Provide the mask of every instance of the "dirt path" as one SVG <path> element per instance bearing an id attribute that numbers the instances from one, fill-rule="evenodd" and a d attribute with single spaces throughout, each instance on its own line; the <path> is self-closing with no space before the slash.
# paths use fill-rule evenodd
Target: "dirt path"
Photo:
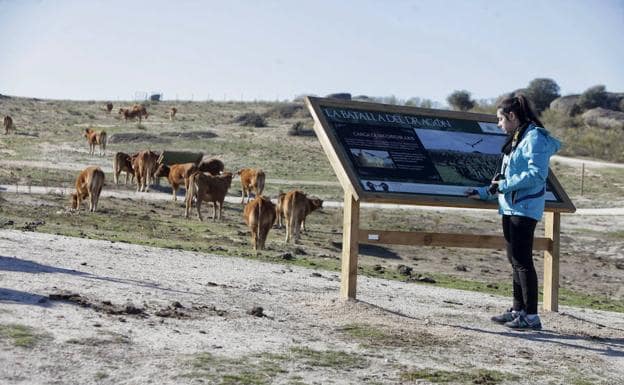
<path id="1" fill-rule="evenodd" d="M 92 384 L 172 384 L 227 383 L 328 384 L 404 384 L 417 370 L 450 371 L 461 377 L 455 383 L 517 384 L 558 383 L 624 384 L 624 319 L 622 314 L 564 307 L 560 313 L 543 313 L 544 330 L 540 332 L 514 332 L 489 321 L 490 315 L 506 307 L 508 298 L 417 284 L 358 277 L 358 301 L 339 300 L 339 277 L 335 273 L 205 254 L 27 232 L 0 229 L 0 384 Z M 31 348 L 15 346 L 13 337 L 6 337 L 11 325 L 27 326 L 34 337 Z M 258 382 L 231 381 L 231 376 L 244 376 Z"/>

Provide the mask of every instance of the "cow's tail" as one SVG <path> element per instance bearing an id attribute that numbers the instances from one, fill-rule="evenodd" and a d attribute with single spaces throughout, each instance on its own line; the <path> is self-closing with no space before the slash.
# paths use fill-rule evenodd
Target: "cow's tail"
<path id="1" fill-rule="evenodd" d="M 190 208 L 192 207 L 192 201 L 197 191 L 196 180 L 199 174 L 200 173 L 196 172 L 190 175 L 188 179 L 188 186 L 185 198 L 186 213 L 185 214 L 188 218 Z"/>
<path id="2" fill-rule="evenodd" d="M 288 237 L 287 241 L 291 240 L 294 235 L 294 230 L 296 226 L 295 221 L 296 223 L 294 216 L 294 210 L 295 202 L 297 194 L 295 193 L 292 197 L 287 203 L 288 203 L 288 207 L 287 207 L 289 215 L 285 215 L 287 230 L 287 235 L 291 235 Z"/>
<path id="3" fill-rule="evenodd" d="M 259 197 L 262 193 L 264 189 L 265 181 L 265 176 L 264 172 L 260 171 L 256 182 L 257 186 L 257 194 Z"/>
<path id="4" fill-rule="evenodd" d="M 105 154 L 106 149 L 107 139 L 107 135 L 106 131 L 102 131 L 100 135 L 101 147 L 102 152 L 104 152 Z"/>
<path id="5" fill-rule="evenodd" d="M 260 198 L 258 203 L 258 211 L 256 223 L 256 244 L 260 243 L 260 246 L 262 246 L 261 237 L 261 213 L 263 202 L 262 198 Z"/>

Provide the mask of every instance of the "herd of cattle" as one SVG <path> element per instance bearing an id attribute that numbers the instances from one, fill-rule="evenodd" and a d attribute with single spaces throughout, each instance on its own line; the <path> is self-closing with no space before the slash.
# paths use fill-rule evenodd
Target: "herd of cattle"
<path id="1" fill-rule="evenodd" d="M 173 200 L 177 201 L 177 191 L 182 186 L 186 188 L 185 201 L 185 217 L 189 218 L 192 205 L 195 204 L 199 221 L 203 220 L 201 209 L 202 202 L 213 203 L 213 220 L 223 220 L 223 204 L 234 177 L 232 173 L 225 171 L 224 162 L 215 158 L 196 163 L 166 164 L 159 162 L 160 154 L 149 149 L 132 154 L 117 152 L 113 159 L 113 172 L 114 184 L 119 184 L 120 173 L 125 172 L 125 183 L 136 180 L 137 192 L 149 192 L 149 186 L 155 182 L 155 178 L 166 177 L 172 188 Z M 265 186 L 266 176 L 262 169 L 252 168 L 243 168 L 236 172 L 241 184 L 241 204 L 246 204 L 243 211 L 244 220 L 250 229 L 254 250 L 264 249 L 268 232 L 277 223 L 278 228 L 286 227 L 286 242 L 299 242 L 301 229 L 305 230 L 305 218 L 313 211 L 322 207 L 323 201 L 319 198 L 307 196 L 303 191 L 296 189 L 286 193 L 280 192 L 275 205 L 269 197 L 262 195 Z M 71 195 L 71 209 L 79 210 L 81 202 L 88 199 L 89 211 L 96 211 L 99 198 L 104 182 L 104 173 L 99 167 L 89 166 L 78 175 L 75 186 L 76 192 Z M 89 145 L 89 153 L 94 156 L 95 148 L 99 144 L 101 155 L 105 154 L 106 144 L 106 131 L 97 132 L 89 128 L 83 133 Z"/>

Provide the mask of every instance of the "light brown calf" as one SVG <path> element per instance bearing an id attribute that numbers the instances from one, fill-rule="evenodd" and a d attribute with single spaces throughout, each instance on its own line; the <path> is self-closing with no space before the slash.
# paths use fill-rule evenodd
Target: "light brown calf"
<path id="1" fill-rule="evenodd" d="M 276 217 L 275 206 L 268 197 L 258 196 L 244 207 L 244 220 L 251 230 L 251 237 L 254 250 L 264 249 L 267 236 L 269 231 L 275 222 Z"/>
<path id="2" fill-rule="evenodd" d="M 286 222 L 286 241 L 287 243 L 294 239 L 294 242 L 297 243 L 300 237 L 300 229 L 304 224 L 305 218 L 313 211 L 322 207 L 323 200 L 316 198 L 308 198 L 305 193 L 299 190 L 294 190 L 287 193 L 284 198 L 283 205 L 283 211 Z"/>
<path id="3" fill-rule="evenodd" d="M 177 201 L 177 191 L 183 183 L 187 193 L 188 193 L 188 180 L 191 174 L 198 171 L 197 166 L 193 163 L 184 163 L 182 164 L 175 164 L 168 166 L 163 164 L 159 165 L 155 173 L 155 177 L 167 177 L 173 191 L 173 200 Z"/>
<path id="4" fill-rule="evenodd" d="M 78 176 L 75 183 L 76 192 L 72 194 L 70 203 L 72 209 L 79 210 L 82 201 L 88 197 L 89 199 L 89 211 L 94 213 L 97 209 L 97 206 L 102 188 L 103 187 L 105 178 L 104 173 L 99 167 L 93 166 L 89 166 L 82 171 Z"/>
<path id="5" fill-rule="evenodd" d="M 11 116 L 7 115 L 6 115 L 3 120 L 3 124 L 5 131 L 5 135 L 9 134 L 11 130 L 15 131 L 14 126 L 13 120 Z"/>
<path id="6" fill-rule="evenodd" d="M 105 151 L 107 142 L 107 135 L 105 131 L 97 132 L 90 128 L 86 128 L 83 136 L 86 138 L 89 145 L 89 154 L 94 155 L 96 145 L 99 145 L 99 156 L 105 155 Z"/>
<path id="7" fill-rule="evenodd" d="M 265 181 L 265 174 L 262 169 L 244 168 L 237 172 L 241 179 L 242 196 L 241 203 L 243 205 L 246 195 L 248 203 L 251 198 L 252 190 L 255 196 L 260 196 L 263 192 Z"/>
<path id="8" fill-rule="evenodd" d="M 178 108 L 172 107 L 169 112 L 169 116 L 171 122 L 172 121 L 176 118 L 175 117 L 178 110 L 176 109 Z"/>
<path id="9" fill-rule="evenodd" d="M 138 192 L 142 191 L 147 192 L 149 191 L 149 185 L 153 183 L 154 174 L 157 166 L 158 153 L 149 150 L 145 150 L 140 152 L 133 160 L 133 167 L 135 174 L 137 185 L 137 190 Z"/>
<path id="10" fill-rule="evenodd" d="M 116 152 L 113 163 L 114 182 L 117 186 L 120 173 L 123 171 L 126 173 L 125 180 L 125 184 L 129 183 L 128 182 L 129 175 L 132 175 L 132 180 L 134 180 L 134 172 L 132 164 L 132 159 L 131 155 L 121 152 Z"/>
<path id="11" fill-rule="evenodd" d="M 233 176 L 229 171 L 217 176 L 206 174 L 199 172 L 195 172 L 189 177 L 187 194 L 185 199 L 186 203 L 185 217 L 188 218 L 192 204 L 193 198 L 195 198 L 198 217 L 200 221 L 203 220 L 201 213 L 201 205 L 202 201 L 212 202 L 214 210 L 213 213 L 213 220 L 217 220 L 217 203 L 219 207 L 218 219 L 223 219 L 223 203 L 228 190 L 230 188 Z"/>

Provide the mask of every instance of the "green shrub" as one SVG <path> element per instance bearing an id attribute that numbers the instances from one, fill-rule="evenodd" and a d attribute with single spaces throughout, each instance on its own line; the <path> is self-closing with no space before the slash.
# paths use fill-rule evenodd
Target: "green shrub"
<path id="1" fill-rule="evenodd" d="M 579 104 L 583 111 L 598 107 L 604 107 L 608 97 L 607 94 L 605 85 L 597 85 L 592 87 L 591 87 L 581 94 L 579 101 Z"/>
<path id="2" fill-rule="evenodd" d="M 292 125 L 288 131 L 288 135 L 291 136 L 314 136 L 315 134 L 313 130 L 305 127 L 304 122 L 300 121 L 298 121 Z"/>
<path id="3" fill-rule="evenodd" d="M 242 126 L 263 127 L 267 127 L 267 123 L 264 117 L 259 114 L 255 112 L 249 112 L 251 113 L 246 113 L 239 116 L 232 121 L 241 125 Z"/>

